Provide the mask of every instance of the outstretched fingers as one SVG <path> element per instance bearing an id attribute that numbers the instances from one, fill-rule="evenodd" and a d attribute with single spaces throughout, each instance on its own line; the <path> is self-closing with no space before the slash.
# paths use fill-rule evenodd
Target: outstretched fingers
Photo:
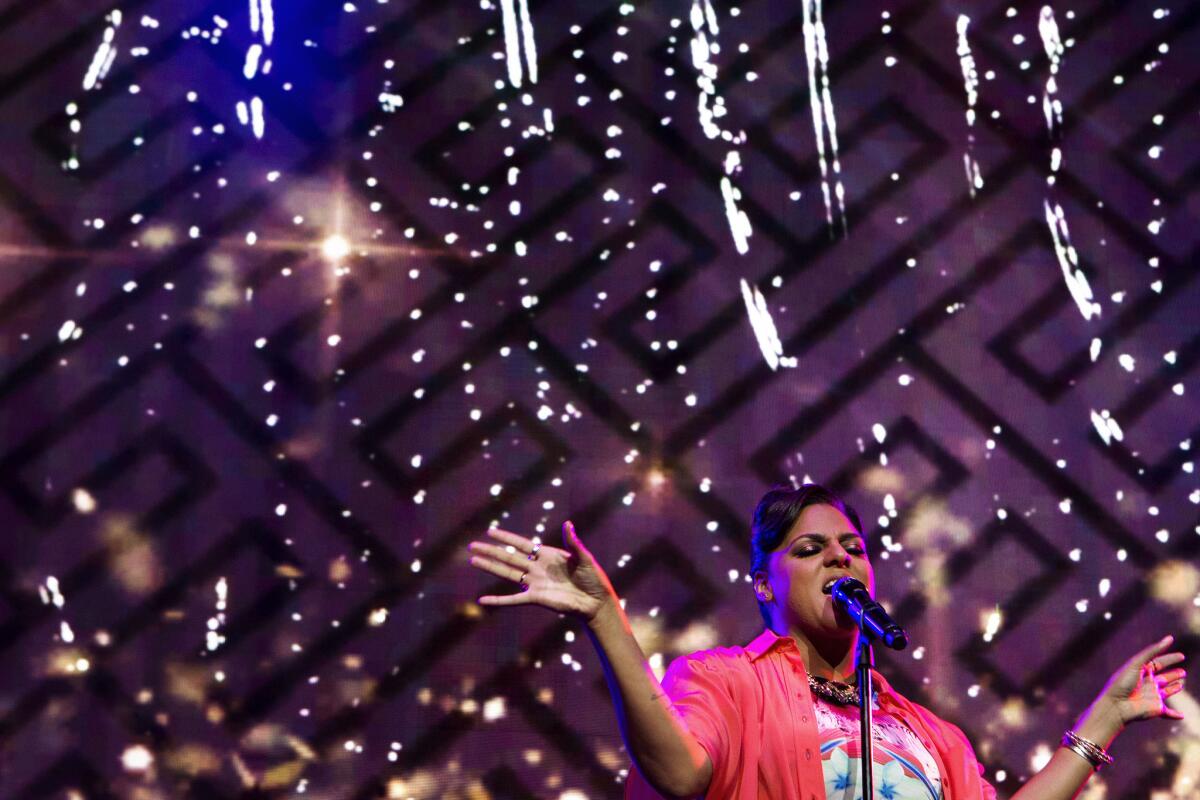
<path id="1" fill-rule="evenodd" d="M 1183 690 L 1186 674 L 1186 669 L 1178 668 L 1161 671 L 1163 667 L 1184 661 L 1183 653 L 1173 653 L 1166 656 L 1160 656 L 1154 659 L 1155 665 L 1158 669 L 1154 677 L 1157 690 L 1163 703 L 1162 716 L 1174 720 L 1184 719 L 1182 713 L 1166 704 L 1168 699 Z"/>
<path id="2" fill-rule="evenodd" d="M 512 532 L 497 528 L 490 528 L 487 532 L 488 536 L 502 543 L 513 547 L 520 552 L 527 553 L 531 551 L 534 544 L 533 540 Z"/>
<path id="3" fill-rule="evenodd" d="M 1177 694 L 1183 690 L 1184 686 L 1184 680 L 1180 677 L 1179 679 L 1158 685 L 1158 689 L 1159 695 L 1164 701 Z"/>
<path id="4" fill-rule="evenodd" d="M 487 606 L 513 606 L 527 604 L 531 602 L 529 594 L 522 592 L 508 595 L 486 595 L 478 598 L 479 604 Z"/>
<path id="5" fill-rule="evenodd" d="M 1173 652 L 1165 654 L 1154 656 L 1150 661 L 1154 671 L 1160 674 L 1167 669 L 1183 662 L 1187 657 L 1181 652 Z"/>
<path id="6" fill-rule="evenodd" d="M 480 542 L 473 542 L 467 547 L 473 555 L 483 556 L 522 570 L 526 570 L 530 560 L 528 555 L 511 547 L 506 547 Z"/>
<path id="7" fill-rule="evenodd" d="M 497 544 L 476 541 L 469 544 L 468 549 L 472 554 L 467 561 L 471 566 L 505 580 L 520 584 L 521 591 L 513 594 L 503 595 L 486 595 L 478 598 L 479 604 L 487 606 L 513 606 L 531 603 L 531 599 L 525 581 L 533 564 L 528 555 L 535 549 L 533 541 L 517 534 L 493 527 L 486 532 Z"/>
<path id="8" fill-rule="evenodd" d="M 594 561 L 594 558 L 579 536 L 572 521 L 568 520 L 563 523 L 562 529 L 564 545 L 565 549 L 574 556 L 581 558 L 587 561 Z"/>
<path id="9" fill-rule="evenodd" d="M 474 555 L 469 558 L 469 564 L 478 569 L 504 579 L 519 583 L 527 573 L 527 571 L 483 556 Z"/>
<path id="10" fill-rule="evenodd" d="M 1183 718 L 1182 712 L 1170 706 L 1165 701 L 1182 690 L 1182 682 L 1173 685 L 1173 688 L 1165 688 L 1160 690 L 1160 695 L 1163 699 L 1162 712 L 1162 716 L 1167 718 L 1179 720 Z"/>
<path id="11" fill-rule="evenodd" d="M 1174 639 L 1173 635 L 1169 635 L 1144 648 L 1136 654 L 1127 663 L 1136 665 L 1139 667 L 1145 666 L 1154 659 L 1173 643 Z M 1169 657 L 1165 655 L 1160 658 L 1165 659 Z M 1160 662 L 1162 666 L 1167 666 L 1167 664 Z M 1179 655 L 1183 655 L 1174 653 L 1170 656 Z"/>
<path id="12" fill-rule="evenodd" d="M 547 605 L 547 582 L 553 583 L 555 579 L 552 574 L 554 568 L 572 555 L 569 551 L 545 545 L 540 542 L 499 528 L 491 528 L 486 532 L 490 541 L 474 541 L 468 544 L 470 555 L 468 563 L 475 568 L 505 580 L 520 584 L 522 591 L 507 595 L 486 595 L 478 598 L 479 604 L 487 606 L 511 606 L 527 604 Z M 548 607 L 556 607 L 552 602 Z"/>
<path id="13" fill-rule="evenodd" d="M 485 606 L 512 606 L 530 603 L 530 595 L 525 591 L 526 587 L 524 582 L 527 572 L 524 568 L 520 568 L 480 555 L 473 555 L 468 559 L 471 566 L 506 580 L 521 584 L 521 591 L 513 594 L 505 595 L 486 595 L 478 598 L 478 603 Z"/>
<path id="14" fill-rule="evenodd" d="M 1185 669 L 1175 669 L 1156 674 L 1155 679 L 1160 687 L 1174 683 L 1181 682 L 1186 675 Z"/>

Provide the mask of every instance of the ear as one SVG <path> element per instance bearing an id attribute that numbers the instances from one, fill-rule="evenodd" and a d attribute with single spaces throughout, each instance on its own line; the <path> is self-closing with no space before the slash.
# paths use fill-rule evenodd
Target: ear
<path id="1" fill-rule="evenodd" d="M 753 585 L 756 596 L 760 601 L 770 603 L 773 599 L 773 592 L 770 586 L 765 573 L 760 571 L 755 573 L 753 577 Z"/>

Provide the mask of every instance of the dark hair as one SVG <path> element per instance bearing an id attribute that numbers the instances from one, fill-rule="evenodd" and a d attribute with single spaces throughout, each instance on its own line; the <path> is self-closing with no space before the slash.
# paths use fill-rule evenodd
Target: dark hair
<path id="1" fill-rule="evenodd" d="M 766 569 L 766 563 L 770 555 L 781 544 L 806 507 L 817 505 L 826 505 L 834 507 L 848 519 L 859 533 L 863 534 L 862 526 L 856 511 L 833 492 L 818 484 L 804 484 L 798 488 L 788 485 L 779 485 L 769 490 L 760 500 L 754 512 L 751 530 L 751 554 L 750 573 L 752 580 L 755 574 Z M 760 613 L 768 627 L 771 622 L 766 604 L 758 600 Z"/>

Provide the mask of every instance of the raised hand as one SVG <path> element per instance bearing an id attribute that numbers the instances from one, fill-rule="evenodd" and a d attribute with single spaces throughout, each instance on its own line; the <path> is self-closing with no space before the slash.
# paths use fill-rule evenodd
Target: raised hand
<path id="1" fill-rule="evenodd" d="M 576 534 L 573 524 L 568 521 L 563 524 L 563 538 L 565 549 L 537 544 L 524 536 L 498 529 L 490 529 L 487 533 L 493 542 L 473 541 L 468 547 L 472 555 L 468 561 L 473 567 L 517 584 L 521 587 L 521 592 L 505 595 L 489 595 L 478 598 L 479 604 L 494 606 L 539 605 L 552 610 L 577 616 L 588 622 L 609 602 L 617 603 L 617 596 L 606 574 Z"/>
<path id="2" fill-rule="evenodd" d="M 1182 719 L 1182 714 L 1166 705 L 1166 700 L 1183 689 L 1186 671 L 1175 667 L 1186 659 L 1182 652 L 1163 653 L 1173 643 L 1173 637 L 1168 636 L 1137 653 L 1113 674 L 1095 704 L 1110 706 L 1122 726 L 1134 721 L 1162 717 L 1172 719 Z"/>

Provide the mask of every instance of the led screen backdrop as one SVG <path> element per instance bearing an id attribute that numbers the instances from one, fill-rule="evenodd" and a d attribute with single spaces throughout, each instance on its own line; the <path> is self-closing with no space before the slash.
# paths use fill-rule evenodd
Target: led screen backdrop
<path id="1" fill-rule="evenodd" d="M 748 642 L 760 629 L 746 573 L 749 511 L 768 485 L 811 478 L 845 491 L 866 521 L 881 595 L 914 637 L 908 652 L 879 659 L 899 688 L 965 728 L 1002 795 L 1018 787 L 1122 659 L 1169 631 L 1195 659 L 1200 625 L 1196 384 L 1200 2 L 1072 2 L 643 2 L 377 0 L 216 2 L 9 0 L 0 7 L 0 215 L 0 516 L 0 796 L 16 798 L 617 798 L 628 766 L 596 658 L 578 625 L 537 609 L 482 611 L 473 598 L 500 588 L 466 566 L 465 545 L 493 522 L 554 542 L 568 517 L 609 569 L 655 667 L 696 648 Z M 1197 708 L 1185 724 L 1149 723 L 1125 733 L 1089 799 L 1193 797 L 1200 755 Z"/>

